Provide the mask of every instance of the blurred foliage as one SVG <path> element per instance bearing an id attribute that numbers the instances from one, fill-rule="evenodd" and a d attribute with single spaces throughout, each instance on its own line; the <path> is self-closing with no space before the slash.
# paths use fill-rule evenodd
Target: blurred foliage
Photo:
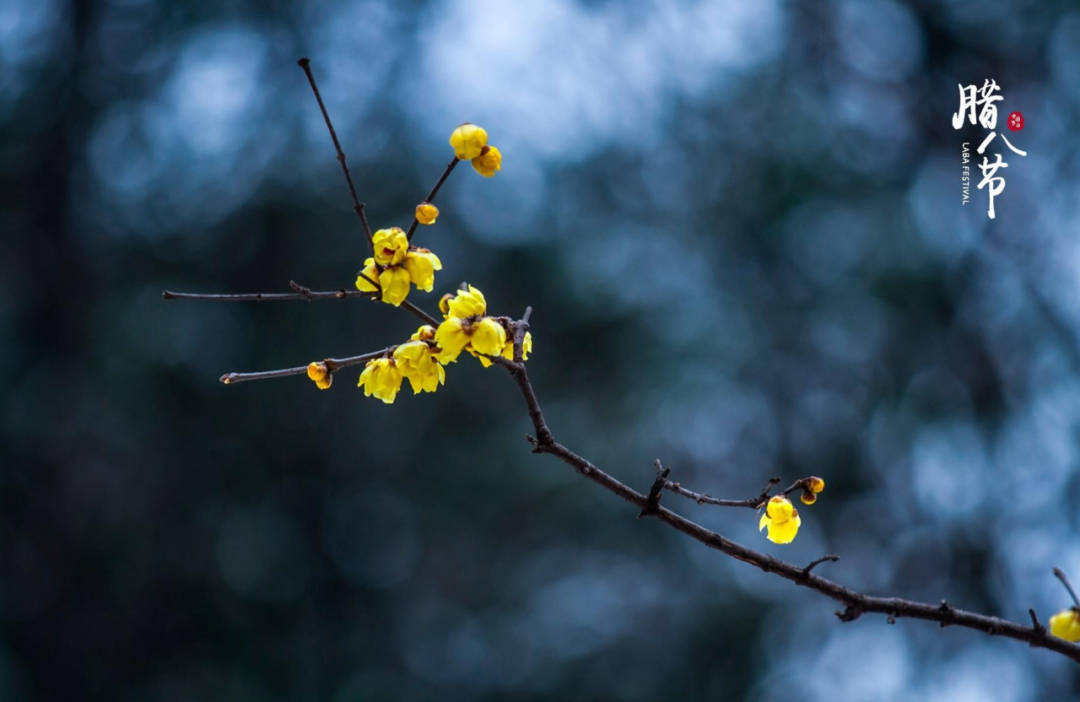
<path id="1" fill-rule="evenodd" d="M 557 438 L 640 490 L 661 456 L 684 485 L 722 497 L 747 498 L 773 476 L 822 475 L 830 484 L 791 547 L 765 543 L 750 512 L 671 504 L 708 527 L 798 563 L 836 550 L 844 559 L 820 571 L 852 586 L 1025 620 L 1028 606 L 1047 616 L 1067 603 L 1050 567 L 1080 573 L 1077 466 L 1080 417 L 1080 130 L 1080 5 L 1064 0 L 994 2 L 574 2 L 287 0 L 6 0 L 0 6 L 0 547 L 0 695 L 6 700 L 122 700 L 757 699 L 785 689 L 805 700 L 1066 699 L 1080 684 L 1068 661 L 975 634 L 871 617 L 841 627 L 829 603 L 668 532 L 525 445 L 525 409 L 506 375 L 463 359 L 436 396 L 403 394 L 393 407 L 364 399 L 345 372 L 327 393 L 302 378 L 222 387 L 221 372 L 270 369 L 372 350 L 405 338 L 417 325 L 408 315 L 363 301 L 237 305 L 161 302 L 160 291 L 282 292 L 291 278 L 318 290 L 350 286 L 365 249 L 329 140 L 295 59 L 310 55 L 374 226 L 404 225 L 449 156 L 448 131 L 466 119 L 484 125 L 504 155 L 503 171 L 490 181 L 459 169 L 439 196 L 440 221 L 418 234 L 444 261 L 438 292 L 466 278 L 484 290 L 496 315 L 534 307 L 532 377 Z M 958 86 L 988 78 L 1003 86 L 1002 114 L 1021 109 L 1027 118 L 991 223 L 983 190 L 960 206 L 960 145 L 981 133 L 951 129 Z"/>

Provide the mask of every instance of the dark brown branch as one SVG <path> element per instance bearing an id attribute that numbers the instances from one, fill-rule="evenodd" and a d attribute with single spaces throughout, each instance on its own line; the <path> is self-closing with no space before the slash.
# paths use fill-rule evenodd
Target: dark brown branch
<path id="1" fill-rule="evenodd" d="M 311 301 L 329 299 L 373 298 L 379 294 L 374 292 L 363 292 L 356 290 L 314 291 L 291 280 L 290 285 L 296 292 L 290 293 L 219 294 L 207 294 L 164 291 L 162 297 L 166 300 L 174 299 L 237 302 L 257 302 L 299 300 Z"/>
<path id="2" fill-rule="evenodd" d="M 840 560 L 839 556 L 835 554 L 828 554 L 828 555 L 821 557 L 810 562 L 807 566 L 802 569 L 804 573 L 808 574 L 816 567 L 826 562 L 835 562 Z"/>
<path id="3" fill-rule="evenodd" d="M 1045 630 L 994 617 L 963 611 L 943 602 L 937 605 L 891 597 L 875 597 L 851 589 L 811 573 L 813 564 L 804 568 L 741 545 L 678 515 L 665 507 L 657 505 L 654 514 L 661 521 L 678 531 L 726 555 L 829 597 L 845 607 L 837 616 L 843 621 L 852 621 L 867 613 L 885 614 L 891 620 L 907 618 L 936 622 L 943 626 L 960 626 L 995 636 L 1003 636 L 1062 654 L 1080 664 L 1080 646 L 1050 635 Z M 526 404 L 536 435 L 527 437 L 533 447 L 533 452 L 550 454 L 567 464 L 580 474 L 641 510 L 648 509 L 649 497 L 637 492 L 556 441 L 547 424 L 527 374 L 525 364 L 499 359 L 494 360 L 507 371 L 517 384 Z"/>
<path id="4" fill-rule="evenodd" d="M 439 321 L 409 301 L 405 300 L 399 305 L 416 316 L 427 324 L 437 328 L 440 324 Z"/>
<path id="5" fill-rule="evenodd" d="M 663 467 L 660 460 L 656 459 L 656 478 L 651 486 L 646 498 L 646 503 L 638 515 L 639 519 L 656 513 L 668 476 L 671 471 L 670 467 Z"/>
<path id="6" fill-rule="evenodd" d="M 715 498 L 706 493 L 697 493 L 682 487 L 680 483 L 668 481 L 665 488 L 675 493 L 693 500 L 700 504 L 706 504 L 725 507 L 739 507 L 755 509 L 763 507 L 767 502 L 772 488 L 782 480 L 778 478 L 771 478 L 766 486 L 757 497 L 741 500 L 731 500 Z"/>
<path id="7" fill-rule="evenodd" d="M 306 57 L 299 59 L 298 64 L 304 71 L 319 106 L 336 150 L 338 160 L 340 164 L 350 192 L 354 206 L 354 210 L 359 218 L 370 248 L 374 251 L 372 239 L 372 233 L 365 214 L 365 206 L 358 198 L 355 186 L 348 167 L 346 157 L 342 149 L 335 130 L 325 106 L 310 67 L 310 60 Z"/>
<path id="8" fill-rule="evenodd" d="M 455 156 L 451 162 L 447 166 L 444 172 L 423 202 L 432 203 L 442 186 L 456 166 L 460 160 Z M 415 217 L 407 232 L 407 239 L 411 242 L 416 229 L 419 223 Z"/>
<path id="9" fill-rule="evenodd" d="M 262 372 L 238 373 L 228 373 L 219 378 L 222 383 L 229 385 L 241 382 L 269 379 L 298 375 L 307 375 L 308 365 L 296 367 Z M 398 345 L 394 345 L 381 350 L 343 359 L 326 359 L 322 361 L 326 366 L 328 370 L 332 373 L 342 368 L 362 363 L 393 353 Z"/>

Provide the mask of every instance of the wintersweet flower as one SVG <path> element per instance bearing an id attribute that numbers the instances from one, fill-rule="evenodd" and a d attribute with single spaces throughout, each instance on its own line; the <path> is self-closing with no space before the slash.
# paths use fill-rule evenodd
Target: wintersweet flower
<path id="1" fill-rule="evenodd" d="M 364 263 L 364 267 L 358 276 L 356 282 L 357 289 L 363 292 L 377 292 L 381 289 L 371 282 L 379 282 L 379 271 L 376 266 L 373 258 L 367 258 Z"/>
<path id="2" fill-rule="evenodd" d="M 428 341 L 434 340 L 436 329 L 430 325 L 422 325 L 410 338 L 411 340 Z"/>
<path id="3" fill-rule="evenodd" d="M 490 317 L 484 317 L 471 324 L 471 348 L 480 353 L 494 356 L 501 353 L 506 343 L 506 331 L 503 326 Z"/>
<path id="4" fill-rule="evenodd" d="M 767 504 L 766 509 L 759 522 L 759 531 L 767 528 L 767 538 L 774 543 L 781 544 L 786 544 L 793 541 L 801 524 L 801 520 L 796 509 L 786 497 L 778 495 L 771 498 Z"/>
<path id="5" fill-rule="evenodd" d="M 1080 642 L 1080 613 L 1074 607 L 1061 611 L 1050 617 L 1049 621 L 1050 627 L 1050 633 L 1054 636 L 1075 643 Z"/>
<path id="6" fill-rule="evenodd" d="M 485 146 L 478 157 L 472 159 L 471 162 L 474 169 L 481 175 L 489 178 L 494 176 L 495 172 L 501 170 L 501 163 L 502 159 L 500 151 L 495 146 Z"/>
<path id="7" fill-rule="evenodd" d="M 421 248 L 407 252 L 402 265 L 408 273 L 412 282 L 417 288 L 426 292 L 431 292 L 434 284 L 434 272 L 442 269 L 441 261 L 436 255 L 425 248 Z"/>
<path id="8" fill-rule="evenodd" d="M 429 392 L 435 392 L 440 384 L 445 384 L 445 370 L 435 359 L 431 348 L 426 341 L 412 340 L 398 346 L 393 355 L 402 376 L 409 380 L 415 395 L 422 391 Z"/>
<path id="9" fill-rule="evenodd" d="M 804 481 L 808 490 L 816 495 L 822 492 L 825 488 L 825 481 L 819 477 L 811 476 Z"/>
<path id="10" fill-rule="evenodd" d="M 477 318 L 473 317 L 463 319 L 455 316 L 449 316 L 436 330 L 435 341 L 441 350 L 437 357 L 440 362 L 445 363 L 454 362 L 463 350 L 467 348 L 472 352 L 490 355 L 495 355 L 501 352 L 506 342 L 506 331 L 500 324 L 490 317 Z"/>
<path id="11" fill-rule="evenodd" d="M 392 404 L 401 386 L 403 377 L 394 359 L 380 358 L 368 362 L 359 379 L 358 386 L 364 388 L 365 396 L 374 396 L 387 404 Z"/>
<path id="12" fill-rule="evenodd" d="M 415 218 L 420 224 L 427 225 L 434 224 L 439 214 L 439 210 L 434 205 L 424 202 L 417 206 L 415 210 Z"/>
<path id="13" fill-rule="evenodd" d="M 514 357 L 514 345 L 513 340 L 508 333 L 506 342 L 500 355 L 504 358 L 512 361 Z M 523 361 L 528 360 L 528 356 L 532 351 L 532 339 L 531 332 L 526 332 L 522 344 L 522 349 L 523 353 L 522 358 Z M 474 353 L 473 355 L 478 358 L 483 367 L 487 368 L 493 365 L 492 361 L 488 358 Z"/>
<path id="14" fill-rule="evenodd" d="M 381 266 L 397 265 L 404 259 L 409 247 L 409 242 L 406 234 L 401 228 L 393 227 L 389 229 L 380 229 L 373 234 L 372 241 L 375 262 Z"/>
<path id="15" fill-rule="evenodd" d="M 804 490 L 800 496 L 800 501 L 806 505 L 810 505 L 814 504 L 817 500 L 817 495 L 812 492 Z"/>
<path id="16" fill-rule="evenodd" d="M 469 123 L 465 123 L 456 128 L 451 134 L 449 142 L 453 148 L 458 159 L 463 160 L 471 160 L 480 156 L 483 149 L 487 144 L 487 133 L 482 127 Z"/>
<path id="17" fill-rule="evenodd" d="M 447 300 L 448 316 L 463 319 L 474 316 L 482 316 L 486 314 L 486 300 L 482 292 L 470 284 L 467 290 L 457 292 L 456 296 Z"/>
<path id="18" fill-rule="evenodd" d="M 382 292 L 382 301 L 398 307 L 406 298 L 410 290 L 411 277 L 408 271 L 404 268 L 396 266 L 391 266 L 382 271 L 378 278 Z"/>
<path id="19" fill-rule="evenodd" d="M 324 390 L 330 388 L 332 383 L 332 377 L 325 363 L 321 362 L 311 362 L 307 369 L 307 374 L 310 379 L 314 381 L 318 388 Z"/>

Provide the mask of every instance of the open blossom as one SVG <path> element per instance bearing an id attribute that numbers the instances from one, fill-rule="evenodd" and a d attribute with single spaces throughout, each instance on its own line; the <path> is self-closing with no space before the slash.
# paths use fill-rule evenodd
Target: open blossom
<path id="1" fill-rule="evenodd" d="M 502 159 L 500 151 L 495 146 L 485 146 L 480 155 L 471 161 L 473 168 L 481 175 L 489 178 L 494 176 L 495 172 L 501 170 L 501 163 Z"/>
<path id="2" fill-rule="evenodd" d="M 431 292 L 434 285 L 435 271 L 442 269 L 441 261 L 436 255 L 424 247 L 407 252 L 402 265 L 409 274 L 412 282 L 417 288 L 426 292 Z"/>
<path id="3" fill-rule="evenodd" d="M 417 206 L 415 210 L 415 218 L 419 224 L 428 225 L 434 224 L 439 214 L 439 210 L 432 204 L 425 202 Z"/>
<path id="4" fill-rule="evenodd" d="M 482 316 L 486 314 L 486 300 L 482 292 L 470 284 L 468 290 L 460 291 L 453 297 L 447 299 L 447 309 L 445 313 L 452 317 L 463 319 L 473 316 Z"/>
<path id="5" fill-rule="evenodd" d="M 1080 613 L 1074 608 L 1070 608 L 1057 613 L 1049 618 L 1050 632 L 1053 636 L 1064 639 L 1073 643 L 1080 642 Z"/>
<path id="6" fill-rule="evenodd" d="M 508 333 L 506 342 L 500 355 L 504 358 L 512 361 L 514 357 L 514 347 L 513 338 Z M 523 354 L 522 360 L 528 360 L 528 356 L 532 351 L 533 345 L 531 332 L 526 332 L 523 338 L 522 347 Z M 484 368 L 494 365 L 487 357 L 480 355 L 472 354 L 478 358 Z"/>
<path id="7" fill-rule="evenodd" d="M 412 340 L 398 346 L 393 355 L 402 376 L 409 381 L 415 394 L 426 392 L 435 392 L 440 384 L 445 384 L 445 371 L 442 365 L 435 360 L 431 347 L 426 341 L 418 340 Z"/>
<path id="8" fill-rule="evenodd" d="M 382 301 L 398 307 L 406 298 L 410 290 L 411 277 L 408 271 L 404 268 L 396 266 L 391 266 L 382 271 L 378 278 L 382 292 Z"/>
<path id="9" fill-rule="evenodd" d="M 375 262 L 381 266 L 397 265 L 404 259 L 409 247 L 409 242 L 406 234 L 400 227 L 394 227 L 387 229 L 380 229 L 373 234 L 372 241 Z"/>
<path id="10" fill-rule="evenodd" d="M 786 544 L 793 541 L 801 524 L 801 520 L 796 509 L 786 497 L 778 495 L 771 498 L 767 504 L 765 512 L 761 517 L 759 524 L 759 531 L 767 528 L 767 538 L 771 541 L 778 544 Z"/>
<path id="11" fill-rule="evenodd" d="M 483 149 L 487 144 L 487 133 L 482 127 L 469 123 L 465 123 L 456 128 L 451 134 L 449 142 L 453 148 L 458 159 L 463 160 L 471 160 L 480 156 Z"/>
<path id="12" fill-rule="evenodd" d="M 441 323 L 436 331 L 435 340 L 440 349 L 439 360 L 445 363 L 454 362 L 464 349 L 489 355 L 498 355 L 506 344 L 506 332 L 503 326 L 490 317 L 472 317 L 464 319 L 451 316 Z"/>
<path id="13" fill-rule="evenodd" d="M 374 396 L 387 404 L 392 404 L 402 384 L 403 376 L 394 359 L 380 358 L 369 361 L 360 376 L 358 386 L 364 388 L 365 396 Z"/>

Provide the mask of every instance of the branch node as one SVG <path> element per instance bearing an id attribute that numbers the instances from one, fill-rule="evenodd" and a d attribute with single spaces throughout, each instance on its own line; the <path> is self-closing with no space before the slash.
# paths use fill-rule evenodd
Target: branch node
<path id="1" fill-rule="evenodd" d="M 649 490 L 644 507 L 638 515 L 638 519 L 658 513 L 659 504 L 668 476 L 671 472 L 671 468 L 662 466 L 660 459 L 657 459 L 655 463 L 656 469 L 656 477 Z"/>
<path id="2" fill-rule="evenodd" d="M 1029 614 L 1032 621 L 1032 628 L 1036 635 L 1042 637 L 1046 635 L 1047 631 L 1044 625 L 1041 624 L 1034 609 L 1029 609 Z M 1030 645 L 1035 646 L 1034 642 Z"/>
<path id="3" fill-rule="evenodd" d="M 854 604 L 850 604 L 841 612 L 837 612 L 835 613 L 841 622 L 846 623 L 855 621 L 863 615 L 865 611 L 859 606 Z"/>
<path id="4" fill-rule="evenodd" d="M 829 554 L 814 560 L 805 567 L 802 570 L 803 575 L 809 575 L 814 568 L 823 563 L 828 562 L 835 562 L 841 559 L 837 554 Z"/>

